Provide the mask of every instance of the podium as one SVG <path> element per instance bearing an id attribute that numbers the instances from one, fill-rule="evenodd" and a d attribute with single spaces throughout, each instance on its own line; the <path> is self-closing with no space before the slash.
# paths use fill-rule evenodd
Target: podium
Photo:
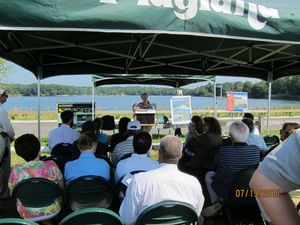
<path id="1" fill-rule="evenodd" d="M 137 120 L 142 124 L 140 125 L 144 127 L 147 126 L 151 126 L 155 124 L 155 118 L 156 110 L 154 109 L 137 109 L 139 110 L 135 110 L 135 120 Z"/>

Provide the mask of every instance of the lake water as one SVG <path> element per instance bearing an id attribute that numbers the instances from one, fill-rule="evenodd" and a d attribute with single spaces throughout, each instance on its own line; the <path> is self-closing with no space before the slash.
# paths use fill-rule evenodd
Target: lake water
<path id="1" fill-rule="evenodd" d="M 125 110 L 131 110 L 131 106 L 135 103 L 140 102 L 140 96 L 96 96 L 96 108 L 101 110 L 105 110 L 109 111 L 114 110 L 120 111 Z M 38 101 L 37 97 L 17 97 L 9 96 L 8 102 L 3 105 L 8 111 L 16 109 L 24 111 L 36 111 L 38 107 Z M 91 96 L 58 96 L 56 97 L 41 97 L 41 110 L 46 111 L 56 111 L 56 102 L 91 102 L 92 100 Z M 193 109 L 213 108 L 213 97 L 192 97 L 192 105 Z M 158 109 L 170 109 L 170 102 L 171 96 L 150 96 L 148 100 L 152 103 L 156 103 Z M 300 106 L 300 101 L 272 100 L 272 108 L 284 108 Z M 249 99 L 248 101 L 249 109 L 262 108 L 267 108 L 267 99 Z M 218 109 L 226 109 L 226 98 L 222 98 L 218 100 Z"/>
<path id="2" fill-rule="evenodd" d="M 131 110 L 131 106 L 135 103 L 140 102 L 140 96 L 96 96 L 96 108 L 102 110 L 109 111 L 114 110 Z M 37 97 L 16 97 L 10 96 L 4 106 L 8 111 L 16 109 L 24 111 L 36 111 L 38 107 L 38 101 Z M 92 102 L 92 96 L 58 96 L 56 97 L 41 97 L 41 110 L 46 111 L 56 111 L 56 102 Z M 213 97 L 192 97 L 192 105 L 193 109 L 213 108 Z M 149 99 L 151 103 L 156 103 L 158 109 L 170 109 L 170 100 L 172 96 L 150 96 Z M 272 100 L 272 108 L 294 107 L 299 106 L 300 108 L 300 102 L 298 101 Z M 266 108 L 268 103 L 267 99 L 249 99 L 248 103 L 249 105 L 249 109 L 262 108 Z M 218 109 L 226 109 L 226 98 L 222 98 L 218 100 Z"/>

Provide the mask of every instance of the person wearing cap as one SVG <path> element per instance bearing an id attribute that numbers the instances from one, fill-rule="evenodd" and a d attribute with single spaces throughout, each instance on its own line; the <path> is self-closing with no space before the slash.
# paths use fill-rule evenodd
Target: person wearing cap
<path id="1" fill-rule="evenodd" d="M 7 101 L 8 95 L 6 90 L 0 89 L 0 131 L 1 137 L 0 135 L 1 140 L 0 157 L 0 181 L 1 179 L 0 186 L 0 199 L 8 198 L 9 196 L 8 181 L 10 174 L 10 165 L 11 161 L 10 156 L 10 144 L 13 139 L 14 139 L 15 133 L 12 125 L 8 117 L 8 115 L 7 111 L 3 108 L 3 104 Z"/>
<path id="2" fill-rule="evenodd" d="M 123 158 L 127 156 L 129 157 L 134 151 L 133 144 L 133 136 L 141 131 L 141 125 L 139 121 L 130 121 L 127 125 L 127 130 L 126 132 L 128 136 L 128 138 L 124 141 L 117 144 L 113 151 L 112 156 L 112 164 L 115 168 L 117 164 L 122 158 Z"/>
<path id="3" fill-rule="evenodd" d="M 160 163 L 159 168 L 151 170 L 146 172 L 135 174 L 132 179 L 126 191 L 126 194 L 120 208 L 119 213 L 125 225 L 134 225 L 139 215 L 147 208 L 163 201 L 176 201 L 188 204 L 193 207 L 198 216 L 201 218 L 200 214 L 204 203 L 204 198 L 201 186 L 199 182 L 195 177 L 180 171 L 177 165 L 180 158 L 181 158 L 183 145 L 180 139 L 174 136 L 169 135 L 161 139 L 158 155 L 159 163 Z M 200 219 L 198 224 L 201 224 Z"/>

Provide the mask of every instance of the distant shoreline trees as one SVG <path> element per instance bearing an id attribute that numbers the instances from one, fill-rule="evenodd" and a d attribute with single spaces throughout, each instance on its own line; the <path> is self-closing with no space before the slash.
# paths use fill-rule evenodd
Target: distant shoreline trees
<path id="1" fill-rule="evenodd" d="M 146 91 L 150 95 L 176 95 L 176 88 L 165 88 L 154 86 L 112 86 L 102 86 L 96 88 L 96 95 L 138 95 Z M 268 90 L 267 82 L 263 81 L 255 83 L 249 81 L 243 82 L 237 81 L 239 82 L 228 82 L 222 84 L 222 93 L 224 97 L 227 92 L 233 91 L 242 92 L 248 92 L 248 96 L 251 98 L 267 98 Z M 275 80 L 272 85 L 272 96 L 276 98 L 289 99 L 300 96 L 300 76 L 292 76 Z M 64 85 L 50 84 L 41 84 L 41 96 L 82 95 L 91 95 L 91 87 L 80 87 Z M 17 96 L 37 96 L 37 84 L 31 84 L 27 85 L 19 84 L 1 84 L 1 87 L 7 89 L 10 95 Z M 213 96 L 213 83 L 208 83 L 208 84 L 200 86 L 194 89 L 183 89 L 183 94 L 188 95 L 206 97 Z"/>

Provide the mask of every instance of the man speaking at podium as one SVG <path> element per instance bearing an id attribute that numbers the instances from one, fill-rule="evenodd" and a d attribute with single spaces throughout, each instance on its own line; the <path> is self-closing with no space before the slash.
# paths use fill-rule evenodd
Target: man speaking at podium
<path id="1" fill-rule="evenodd" d="M 153 124 L 155 124 L 155 114 L 156 106 L 155 104 L 151 104 L 148 100 L 148 94 L 146 93 L 142 93 L 141 96 L 142 102 L 141 102 L 137 104 L 135 103 L 132 107 L 134 113 L 134 117 L 142 124 L 142 130 L 148 132 L 150 132 L 151 129 Z"/>

